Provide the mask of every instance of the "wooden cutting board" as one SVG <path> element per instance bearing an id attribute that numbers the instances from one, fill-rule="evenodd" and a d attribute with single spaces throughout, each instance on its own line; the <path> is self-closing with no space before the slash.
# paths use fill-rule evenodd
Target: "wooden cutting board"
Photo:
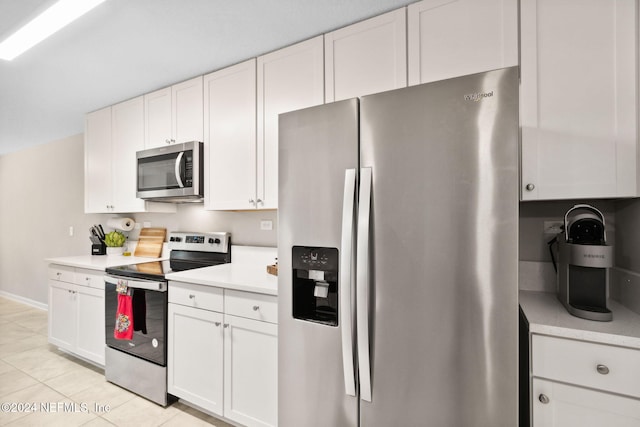
<path id="1" fill-rule="evenodd" d="M 143 228 L 140 232 L 137 245 L 134 252 L 134 256 L 145 257 L 153 257 L 157 258 L 161 256 L 163 244 L 166 236 L 166 228 Z"/>

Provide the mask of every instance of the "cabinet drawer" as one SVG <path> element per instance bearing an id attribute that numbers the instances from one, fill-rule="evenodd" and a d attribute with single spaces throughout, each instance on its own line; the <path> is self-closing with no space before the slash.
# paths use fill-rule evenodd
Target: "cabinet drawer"
<path id="1" fill-rule="evenodd" d="M 58 265 L 51 265 L 48 270 L 48 275 L 49 279 L 59 281 L 71 283 L 75 283 L 74 279 L 75 275 L 75 268 L 71 267 L 64 266 Z"/>
<path id="2" fill-rule="evenodd" d="M 224 302 L 222 289 L 218 288 L 200 285 L 170 281 L 168 289 L 168 302 L 174 303 L 196 308 L 214 311 L 223 312 Z"/>
<path id="3" fill-rule="evenodd" d="M 533 334 L 532 339 L 532 372 L 534 377 L 540 377 L 636 397 L 640 397 L 640 384 L 637 380 L 640 376 L 640 350 L 631 349 L 587 342 L 537 335 Z"/>
<path id="4" fill-rule="evenodd" d="M 275 296 L 229 290 L 225 290 L 225 313 L 242 317 L 264 321 L 273 323 L 277 323 L 277 299 Z"/>
<path id="5" fill-rule="evenodd" d="M 75 283 L 82 286 L 88 286 L 92 288 L 99 289 L 104 289 L 104 273 L 100 271 L 95 270 L 83 269 L 76 269 L 75 274 Z"/>

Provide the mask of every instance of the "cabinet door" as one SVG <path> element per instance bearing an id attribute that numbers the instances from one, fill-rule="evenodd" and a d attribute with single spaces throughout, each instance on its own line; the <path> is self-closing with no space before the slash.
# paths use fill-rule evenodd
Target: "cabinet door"
<path id="1" fill-rule="evenodd" d="M 159 147 L 171 143 L 172 135 L 171 127 L 172 125 L 172 112 L 171 87 L 167 87 L 144 95 L 145 135 L 145 149 Z"/>
<path id="2" fill-rule="evenodd" d="M 142 96 L 112 106 L 112 142 L 113 186 L 113 212 L 141 212 L 145 210 L 145 201 L 136 197 L 137 164 L 136 159 L 136 152 L 144 149 L 144 104 Z"/>
<path id="3" fill-rule="evenodd" d="M 257 154 L 257 200 L 257 209 L 278 209 L 278 114 L 322 104 L 324 100 L 324 52 L 323 37 L 319 36 L 257 58 L 257 109 L 258 113 Z"/>
<path id="4" fill-rule="evenodd" d="M 48 340 L 52 344 L 74 352 L 76 345 L 76 324 L 77 314 L 75 293 L 75 285 L 68 283 L 49 280 L 48 332 Z"/>
<path id="5" fill-rule="evenodd" d="M 406 23 L 406 9 L 402 8 L 352 25 L 329 33 L 325 34 L 325 57 L 326 103 L 403 87 L 407 86 Z"/>
<path id="6" fill-rule="evenodd" d="M 636 144 L 637 138 L 636 75 L 637 53 L 636 30 L 636 2 L 632 0 L 607 1 L 589 0 L 569 0 L 560 2 L 553 0 L 521 0 L 521 87 L 522 163 L 521 200 L 626 197 L 636 197 Z"/>
<path id="7" fill-rule="evenodd" d="M 188 307 L 176 304 L 169 304 L 168 313 L 168 348 L 167 352 L 168 382 L 168 392 L 214 413 L 223 416 L 223 334 L 222 329 L 223 315 L 219 313 Z"/>
<path id="8" fill-rule="evenodd" d="M 88 114 L 85 119 L 85 163 L 84 167 L 85 175 L 85 192 L 84 196 L 86 213 L 96 213 L 109 212 L 112 205 L 112 173 L 111 160 L 112 156 L 111 147 L 112 136 L 111 119 L 111 106 Z"/>
<path id="9" fill-rule="evenodd" d="M 85 286 L 77 286 L 74 294 L 77 310 L 76 328 L 77 333 L 76 348 L 76 353 L 85 358 L 101 365 L 105 364 L 105 302 L 104 289 L 96 289 Z"/>
<path id="10" fill-rule="evenodd" d="M 225 315 L 225 354 L 224 377 L 225 396 L 224 405 L 224 416 L 229 419 L 248 426 L 277 426 L 277 325 L 233 316 Z"/>
<path id="11" fill-rule="evenodd" d="M 205 126 L 205 158 L 208 163 L 205 190 L 205 208 L 214 210 L 254 209 L 256 196 L 256 76 L 255 59 L 250 60 L 205 76 L 204 83 L 206 95 L 205 112 L 206 117 Z"/>
<path id="12" fill-rule="evenodd" d="M 532 423 L 533 427 L 598 427 L 606 426 L 627 427 L 638 427 L 640 423 L 640 400 L 590 389 L 534 378 L 533 383 Z"/>
<path id="13" fill-rule="evenodd" d="M 174 143 L 182 143 L 192 141 L 203 141 L 203 77 L 199 76 L 193 79 L 171 86 L 172 112 L 172 138 Z"/>
<path id="14" fill-rule="evenodd" d="M 408 46 L 408 65 L 409 85 L 413 85 L 518 65 L 518 0 L 425 0 L 407 6 Z"/>

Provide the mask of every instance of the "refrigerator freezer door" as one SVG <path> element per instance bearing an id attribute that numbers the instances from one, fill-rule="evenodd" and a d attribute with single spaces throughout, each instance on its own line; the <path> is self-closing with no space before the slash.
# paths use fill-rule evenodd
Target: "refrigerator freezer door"
<path id="1" fill-rule="evenodd" d="M 358 100 L 354 99 L 280 115 L 279 136 L 278 286 L 279 323 L 278 374 L 279 427 L 345 426 L 354 427 L 358 425 L 358 398 L 346 394 L 345 374 L 343 370 L 342 325 L 353 320 L 342 317 L 340 294 L 348 284 L 338 278 L 338 325 L 334 326 L 292 318 L 294 273 L 291 248 L 308 247 L 336 248 L 342 257 L 341 249 L 345 170 L 358 168 Z M 325 273 L 313 268 L 304 282 L 313 287 L 313 279 Z M 305 262 L 316 262 L 313 251 Z M 339 275 L 346 265 L 338 265 Z M 310 298 L 315 298 L 311 289 Z"/>
<path id="2" fill-rule="evenodd" d="M 371 402 L 360 400 L 361 427 L 398 425 L 471 426 L 515 426 L 518 422 L 517 378 L 518 320 L 517 282 L 518 245 L 518 77 L 516 67 L 438 82 L 364 97 L 361 101 L 361 166 L 372 170 L 369 307 L 370 351 L 372 393 Z"/>

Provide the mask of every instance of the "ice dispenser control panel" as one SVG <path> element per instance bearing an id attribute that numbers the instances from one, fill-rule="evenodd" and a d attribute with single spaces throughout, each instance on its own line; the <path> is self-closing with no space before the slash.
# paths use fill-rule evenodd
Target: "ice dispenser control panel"
<path id="1" fill-rule="evenodd" d="M 293 318 L 333 326 L 338 326 L 338 248 L 294 246 L 292 250 L 293 297 L 292 302 Z"/>

